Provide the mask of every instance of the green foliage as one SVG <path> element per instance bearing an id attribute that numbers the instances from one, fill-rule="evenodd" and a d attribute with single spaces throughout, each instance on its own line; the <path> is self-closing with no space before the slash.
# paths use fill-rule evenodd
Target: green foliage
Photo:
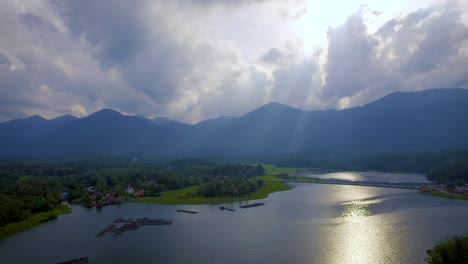
<path id="1" fill-rule="evenodd" d="M 261 188 L 264 184 L 262 180 L 250 179 L 239 177 L 217 177 L 210 182 L 201 186 L 200 191 L 200 195 L 207 197 L 223 197 L 228 196 L 234 197 L 241 196 L 245 196 L 256 191 Z"/>
<path id="2" fill-rule="evenodd" d="M 453 151 L 427 152 L 384 153 L 338 154 L 323 153 L 319 155 L 317 154 L 300 153 L 290 154 L 264 155 L 256 157 L 252 157 L 249 161 L 261 162 L 268 164 L 274 164 L 275 166 L 265 166 L 267 173 L 291 173 L 286 169 L 276 169 L 276 166 L 281 167 L 298 168 L 312 168 L 324 171 L 351 170 L 358 171 L 369 170 L 373 170 L 385 172 L 402 172 L 429 173 L 432 169 L 450 164 L 466 164 L 462 167 L 467 167 L 468 155 L 468 149 Z"/>
<path id="3" fill-rule="evenodd" d="M 51 211 L 61 202 L 65 200 L 69 202 L 87 206 L 101 205 L 106 202 L 106 194 L 127 199 L 133 195 L 125 193 L 126 188 L 131 186 L 135 190 L 145 190 L 145 194 L 151 196 L 159 196 L 162 192 L 186 188 L 192 186 L 201 186 L 195 193 L 187 194 L 191 197 L 202 195 L 209 197 L 220 196 L 227 196 L 231 197 L 244 196 L 256 191 L 262 186 L 263 182 L 253 178 L 265 174 L 265 169 L 261 165 L 231 164 L 214 164 L 203 160 L 193 159 L 184 159 L 163 163 L 118 161 L 95 160 L 84 161 L 0 161 L 0 226 L 27 219 L 32 214 Z M 64 192 L 68 193 L 64 197 L 60 196 Z M 144 183 L 148 180 L 152 183 Z"/>
<path id="4" fill-rule="evenodd" d="M 438 243 L 433 249 L 427 250 L 427 256 L 424 260 L 430 264 L 468 264 L 468 237 L 455 236 Z"/>
<path id="5" fill-rule="evenodd" d="M 57 207 L 50 211 L 46 212 L 35 213 L 23 219 L 0 227 L 0 239 L 8 237 L 23 231 L 27 229 L 38 225 L 52 219 L 56 218 L 58 215 L 62 214 L 71 213 L 71 208 L 67 205 L 61 204 L 57 206 Z M 4 212 L 1 208 L 0 212 Z"/>
<path id="6" fill-rule="evenodd" d="M 139 198 L 129 201 L 131 203 L 151 203 L 158 204 L 181 205 L 217 204 L 231 203 L 235 202 L 251 200 L 262 199 L 266 198 L 271 193 L 281 191 L 289 190 L 293 187 L 281 182 L 265 182 L 264 186 L 255 192 L 246 196 L 238 197 L 204 197 L 199 195 L 199 186 L 194 186 L 178 190 L 168 191 L 164 192 L 158 197 L 145 197 Z M 263 179 L 265 176 L 259 178 Z"/>
<path id="7" fill-rule="evenodd" d="M 457 181 L 458 185 L 468 182 L 468 160 L 464 160 L 459 162 L 435 168 L 428 174 L 428 179 L 433 181 L 444 182 L 453 182 Z"/>

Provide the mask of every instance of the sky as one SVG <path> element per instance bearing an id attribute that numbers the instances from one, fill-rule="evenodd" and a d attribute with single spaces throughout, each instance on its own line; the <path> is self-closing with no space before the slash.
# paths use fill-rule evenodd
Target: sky
<path id="1" fill-rule="evenodd" d="M 224 116 L 238 116 L 272 101 L 307 110 L 343 109 L 366 104 L 395 91 L 416 91 L 435 88 L 468 88 L 468 0 L 395 0 L 391 1 L 335 0 L 320 1 L 316 0 L 142 0 L 138 1 L 118 0 L 2 0 L 0 4 L 0 122 L 36 115 L 51 118 L 67 114 L 83 117 L 104 108 L 110 108 L 129 115 L 139 115 L 151 118 L 163 116 L 188 123 Z"/>

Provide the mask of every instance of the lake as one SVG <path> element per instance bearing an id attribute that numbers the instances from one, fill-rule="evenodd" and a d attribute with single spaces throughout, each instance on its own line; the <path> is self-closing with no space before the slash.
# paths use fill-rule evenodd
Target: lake
<path id="1" fill-rule="evenodd" d="M 374 182 L 397 183 L 425 183 L 429 182 L 425 175 L 421 174 L 399 173 L 371 172 L 365 172 L 345 171 L 343 172 L 321 173 L 313 173 L 305 172 L 301 174 L 304 176 L 318 178 L 326 180 L 334 180 L 356 182 Z"/>
<path id="2" fill-rule="evenodd" d="M 433 247 L 436 242 L 450 235 L 468 235 L 468 201 L 446 199 L 425 195 L 415 190 L 354 186 L 293 183 L 293 190 L 271 194 L 267 199 L 261 200 L 266 205 L 248 209 L 237 208 L 241 203 L 228 204 L 238 211 L 232 212 L 219 210 L 219 205 L 173 206 L 146 204 L 130 204 L 106 207 L 100 210 L 73 206 L 73 213 L 60 216 L 56 219 L 7 239 L 0 240 L 1 264 L 54 263 L 88 255 L 91 264 L 100 263 L 291 263 L 321 263 L 332 264 L 355 263 L 423 263 L 426 249 Z M 172 219 L 174 224 L 167 226 L 147 226 L 115 238 L 109 234 L 103 237 L 95 237 L 97 233 L 109 225 L 118 217 L 146 217 Z M 189 209 L 199 211 L 197 215 L 177 213 L 176 209 Z"/>

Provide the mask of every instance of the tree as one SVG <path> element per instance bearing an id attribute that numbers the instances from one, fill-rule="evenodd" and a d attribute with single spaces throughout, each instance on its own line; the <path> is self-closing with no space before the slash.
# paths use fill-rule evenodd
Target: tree
<path id="1" fill-rule="evenodd" d="M 258 164 L 255 169 L 255 175 L 257 176 L 261 176 L 265 174 L 265 170 L 263 166 L 260 164 Z"/>
<path id="2" fill-rule="evenodd" d="M 468 264 L 468 237 L 455 236 L 438 243 L 433 249 L 426 250 L 427 256 L 424 260 L 430 264 Z"/>

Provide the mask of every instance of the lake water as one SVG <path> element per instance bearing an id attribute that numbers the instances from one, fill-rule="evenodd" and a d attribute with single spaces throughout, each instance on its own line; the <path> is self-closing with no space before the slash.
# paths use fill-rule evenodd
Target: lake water
<path id="1" fill-rule="evenodd" d="M 328 180 L 350 181 L 353 182 L 374 182 L 397 183 L 425 183 L 429 182 L 424 174 L 395 173 L 373 172 L 364 172 L 346 171 L 344 172 L 322 173 L 310 173 L 306 172 L 301 174 L 305 176 L 318 178 Z"/>
<path id="2" fill-rule="evenodd" d="M 468 236 L 468 201 L 445 199 L 425 195 L 414 190 L 353 186 L 326 185 L 295 183 L 292 190 L 272 194 L 265 200 L 265 206 L 247 209 L 238 209 L 239 203 L 231 204 L 238 211 L 232 212 L 218 210 L 219 205 L 183 206 L 172 206 L 145 204 L 129 204 L 105 207 L 101 210 L 73 207 L 73 213 L 60 216 L 56 219 L 7 239 L 0 240 L 0 260 L 1 264 L 42 263 L 54 263 L 88 255 L 91 264 L 100 263 L 256 263 L 321 263 L 332 264 L 355 263 L 422 263 L 426 250 L 445 237 L 456 234 Z M 144 217 L 173 219 L 171 226 L 147 226 L 115 238 L 108 234 L 103 237 L 94 237 L 98 232 L 109 225 L 118 217 Z M 177 213 L 176 208 L 200 211 L 197 215 Z"/>

